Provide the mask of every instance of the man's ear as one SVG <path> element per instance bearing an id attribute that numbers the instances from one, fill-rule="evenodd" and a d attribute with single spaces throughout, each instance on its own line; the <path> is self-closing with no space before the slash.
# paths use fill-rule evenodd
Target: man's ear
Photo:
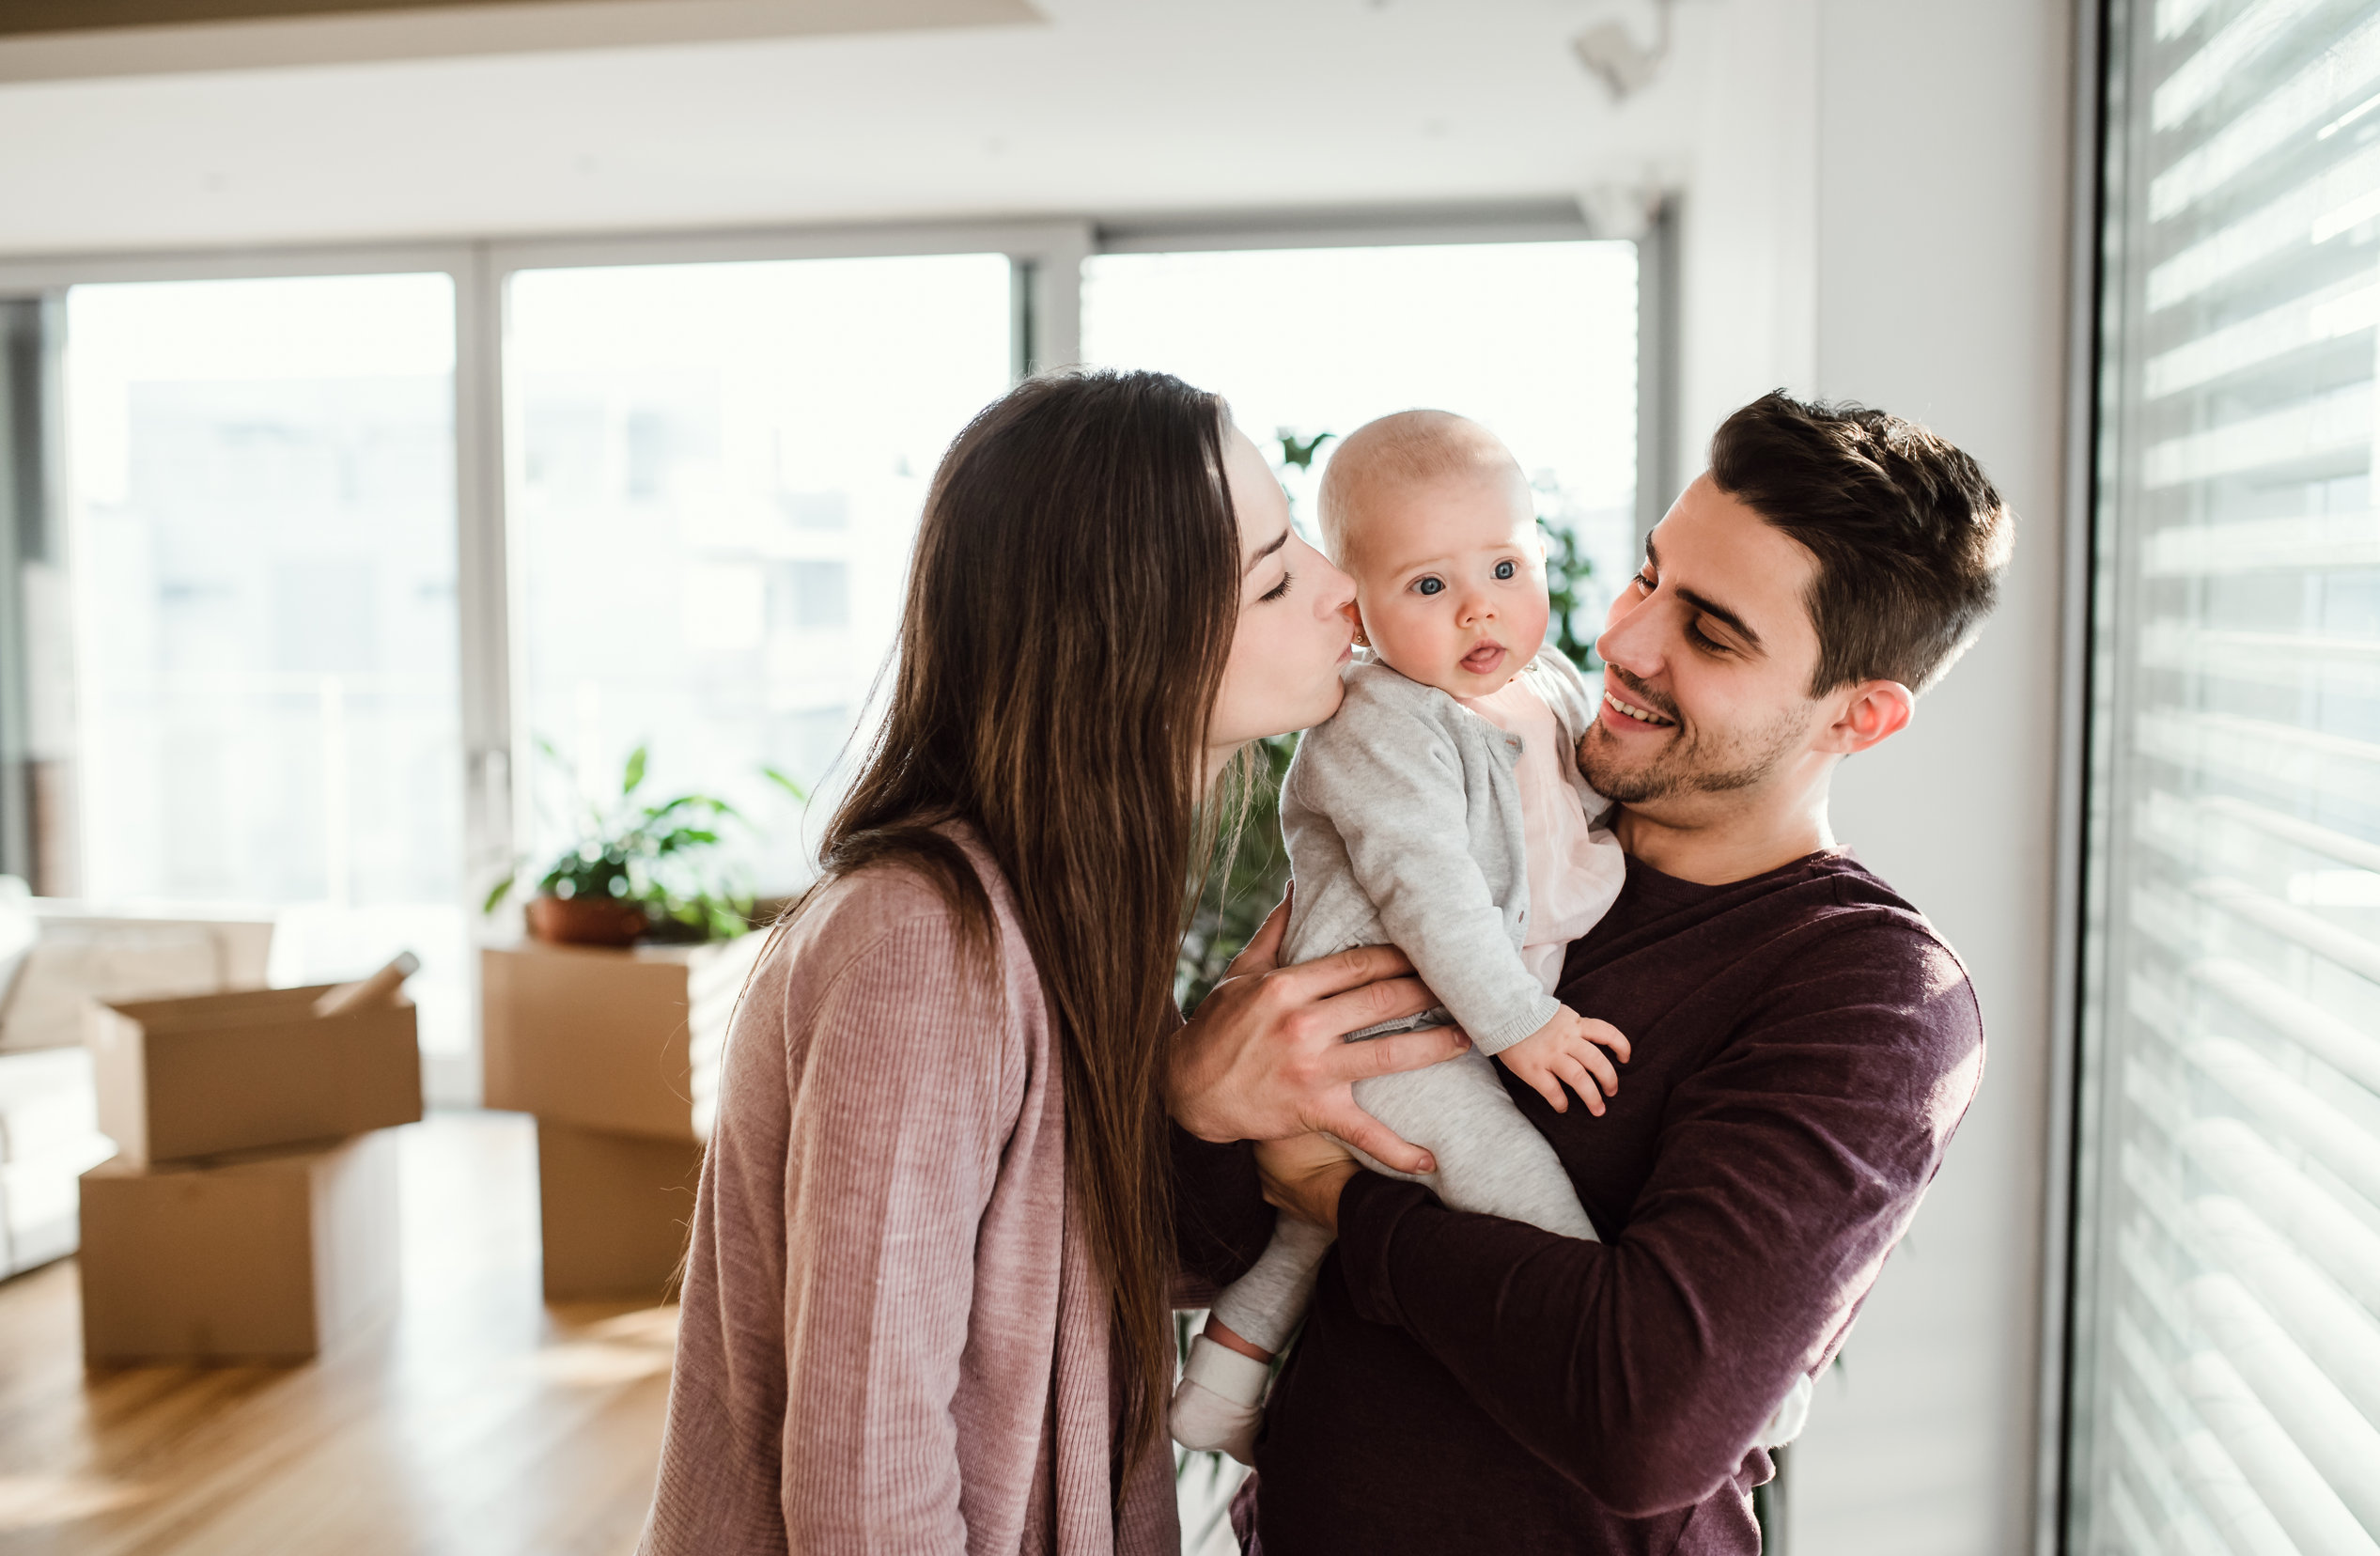
<path id="1" fill-rule="evenodd" d="M 1872 679 L 1852 687 L 1833 722 L 1824 730 L 1818 748 L 1822 750 L 1847 755 L 1867 750 L 1906 727 L 1913 716 L 1916 696 L 1906 685 L 1888 679 Z"/>

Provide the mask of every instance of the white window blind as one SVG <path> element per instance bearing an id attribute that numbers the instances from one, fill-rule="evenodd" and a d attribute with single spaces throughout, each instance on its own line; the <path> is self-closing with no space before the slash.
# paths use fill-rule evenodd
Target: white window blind
<path id="1" fill-rule="evenodd" d="M 2299 0 L 2111 0 L 2093 679 L 2092 847 L 2070 1550 L 2198 1556 L 2380 1556 L 2380 536 L 2375 324 L 2380 324 L 2380 5 Z"/>

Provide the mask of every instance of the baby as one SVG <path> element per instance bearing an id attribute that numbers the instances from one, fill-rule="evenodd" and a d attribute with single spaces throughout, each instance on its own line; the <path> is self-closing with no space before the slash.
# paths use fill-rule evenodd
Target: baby
<path id="1" fill-rule="evenodd" d="M 1542 548 L 1528 484 L 1508 450 L 1480 425 L 1439 411 L 1410 411 L 1367 423 L 1342 444 L 1325 471 L 1319 510 L 1327 550 L 1356 583 L 1364 659 L 1350 666 L 1340 713 L 1306 735 L 1282 788 L 1282 817 L 1296 881 L 1283 959 L 1293 964 L 1364 944 L 1395 943 L 1444 1008 L 1352 1035 L 1354 1041 L 1400 1027 L 1453 1020 L 1472 1039 L 1466 1054 L 1427 1069 L 1359 1081 L 1355 1099 L 1399 1135 L 1432 1151 L 1438 1171 L 1423 1178 L 1451 1207 L 1516 1219 L 1573 1238 L 1597 1237 L 1549 1143 L 1526 1121 L 1494 1070 L 1500 1063 L 1563 1112 L 1566 1084 L 1597 1114 L 1618 1081 L 1605 1049 L 1626 1061 L 1626 1037 L 1553 998 L 1567 944 L 1589 931 L 1616 898 L 1626 873 L 1621 846 L 1590 821 L 1606 808 L 1578 772 L 1574 752 L 1595 710 L 1596 694 L 1545 636 L 1549 614 Z M 1284 1216 L 1258 1264 L 1217 1297 L 1206 1332 L 1194 1341 L 1170 1418 L 1176 1441 L 1251 1461 L 1269 1364 L 1301 1318 L 1330 1235 Z"/>

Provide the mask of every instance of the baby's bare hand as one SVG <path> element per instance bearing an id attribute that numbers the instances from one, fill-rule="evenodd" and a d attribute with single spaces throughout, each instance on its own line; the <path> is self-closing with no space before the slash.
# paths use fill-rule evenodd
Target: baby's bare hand
<path id="1" fill-rule="evenodd" d="M 1584 1018 L 1563 1006 L 1543 1028 L 1495 1055 L 1505 1066 L 1541 1095 L 1557 1113 L 1566 1113 L 1569 1102 L 1564 1086 L 1576 1091 L 1593 1115 L 1601 1116 L 1605 1113 L 1604 1097 L 1617 1094 L 1618 1077 L 1608 1050 L 1625 1063 L 1631 1055 L 1626 1036 L 1605 1021 Z"/>

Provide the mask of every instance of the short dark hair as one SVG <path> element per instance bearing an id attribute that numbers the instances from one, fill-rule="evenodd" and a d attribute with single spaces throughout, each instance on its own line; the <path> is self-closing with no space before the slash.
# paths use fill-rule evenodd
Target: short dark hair
<path id="1" fill-rule="evenodd" d="M 1920 691 L 1941 676 L 1968 645 L 1996 602 L 1998 580 L 2013 547 L 2014 516 L 1975 459 L 1917 423 L 1855 403 L 1797 400 L 1780 389 L 1730 414 L 1711 438 L 1709 469 L 1715 484 L 1811 551 L 1818 565 L 1807 599 L 1820 648 L 1810 692 L 1814 696 L 1859 681 L 1883 677 Z"/>

